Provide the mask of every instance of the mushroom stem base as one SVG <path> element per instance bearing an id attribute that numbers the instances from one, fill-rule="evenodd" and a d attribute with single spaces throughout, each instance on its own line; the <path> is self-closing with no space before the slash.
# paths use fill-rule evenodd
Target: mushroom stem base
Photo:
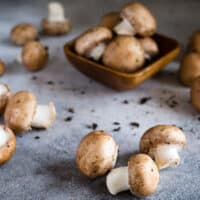
<path id="1" fill-rule="evenodd" d="M 63 5 L 57 2 L 51 2 L 50 4 L 49 2 L 48 9 L 48 21 L 53 22 L 61 22 L 65 21 L 64 10 L 63 6 L 61 6 Z"/>
<path id="2" fill-rule="evenodd" d="M 113 195 L 115 195 L 123 191 L 129 190 L 128 172 L 128 167 L 120 167 L 118 168 L 112 169 L 108 175 L 107 175 L 106 179 L 106 183 L 108 191 Z"/>

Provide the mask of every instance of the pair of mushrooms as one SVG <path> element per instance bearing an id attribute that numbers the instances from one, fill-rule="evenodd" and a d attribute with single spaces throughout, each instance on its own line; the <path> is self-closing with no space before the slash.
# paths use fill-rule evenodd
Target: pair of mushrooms
<path id="1" fill-rule="evenodd" d="M 118 154 L 118 146 L 112 137 L 104 131 L 95 131 L 90 133 L 83 138 L 78 146 L 76 156 L 76 163 L 78 168 L 82 173 L 90 178 L 95 178 L 106 174 L 110 169 L 111 171 L 107 174 L 106 183 L 109 192 L 114 195 L 125 190 L 130 190 L 135 195 L 139 197 L 151 195 L 156 190 L 159 180 L 159 169 L 160 169 L 179 164 L 180 160 L 179 152 L 182 150 L 186 142 L 185 136 L 181 130 L 175 126 L 169 125 L 158 125 L 146 131 L 142 137 L 140 143 L 140 151 L 141 153 L 131 156 L 126 167 L 121 167 L 113 169 L 116 163 Z"/>
<path id="2" fill-rule="evenodd" d="M 102 58 L 103 63 L 107 66 L 114 69 L 124 72 L 133 72 L 142 67 L 145 61 L 145 58 L 150 59 L 159 53 L 158 46 L 154 40 L 150 36 L 154 34 L 156 29 L 156 20 L 147 7 L 140 3 L 132 3 L 123 7 L 120 13 L 116 12 L 109 13 L 102 18 L 100 23 L 98 27 L 91 28 L 82 34 L 75 42 L 75 51 L 80 55 L 98 61 Z M 113 30 L 118 36 L 113 38 Z M 135 37 L 136 34 L 140 36 L 140 38 Z"/>

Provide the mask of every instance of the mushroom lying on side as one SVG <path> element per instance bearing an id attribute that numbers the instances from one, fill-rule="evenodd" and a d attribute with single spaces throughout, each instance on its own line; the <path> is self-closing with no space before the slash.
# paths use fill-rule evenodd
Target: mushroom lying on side
<path id="1" fill-rule="evenodd" d="M 109 192 L 113 195 L 115 195 L 121 192 L 128 190 L 130 190 L 132 194 L 138 197 L 141 197 L 148 196 L 155 192 L 157 188 L 157 186 L 159 182 L 159 172 L 157 167 L 153 160 L 147 155 L 143 154 L 138 154 L 131 156 L 128 163 L 128 167 L 121 167 L 113 169 L 111 171 L 107 176 L 106 180 L 106 184 Z"/>
<path id="2" fill-rule="evenodd" d="M 123 7 L 120 14 L 122 21 L 114 27 L 114 31 L 118 34 L 123 35 L 132 35 L 130 36 L 137 34 L 144 37 L 153 35 L 155 32 L 157 27 L 157 23 L 155 18 L 152 14 L 150 10 L 144 5 L 140 3 L 131 3 Z"/>
<path id="3" fill-rule="evenodd" d="M 196 52 L 200 53 L 200 29 L 199 31 L 195 31 L 190 39 L 189 46 L 190 50 Z"/>
<path id="4" fill-rule="evenodd" d="M 65 18 L 64 12 L 64 8 L 62 4 L 58 2 L 52 2 L 48 4 L 48 18 L 42 20 L 42 28 L 44 33 L 48 35 L 63 35 L 68 33 L 71 29 L 71 24 L 69 19 Z"/>
<path id="5" fill-rule="evenodd" d="M 195 79 L 199 76 L 200 76 L 200 54 L 195 52 L 191 52 L 191 53 L 186 54 L 183 58 L 180 66 L 179 75 L 181 81 L 184 85 L 189 86 L 190 86 Z"/>
<path id="6" fill-rule="evenodd" d="M 48 48 L 47 48 L 41 43 L 39 42 L 33 41 L 28 43 L 23 47 L 22 51 L 22 55 L 21 56 L 23 65 L 29 70 L 32 71 L 37 71 L 43 68 L 45 68 L 44 67 L 48 60 Z"/>
<path id="7" fill-rule="evenodd" d="M 37 39 L 38 37 L 38 33 L 37 29 L 33 24 L 27 23 L 22 23 L 20 24 L 19 24 L 13 27 L 10 34 L 11 40 L 17 45 L 22 45 L 26 44 L 26 43 Z"/>
<path id="8" fill-rule="evenodd" d="M 5 64 L 1 59 L 0 62 L 0 75 L 1 77 L 4 73 L 5 71 Z"/>
<path id="9" fill-rule="evenodd" d="M 114 167 L 117 159 L 118 151 L 118 146 L 114 140 L 110 135 L 103 131 L 93 131 L 84 137 L 81 141 L 77 149 L 76 158 L 76 163 L 78 168 L 82 173 L 90 178 L 95 178 L 99 176 L 101 176 L 108 172 L 110 169 Z"/>
<path id="10" fill-rule="evenodd" d="M 158 125 L 146 131 L 142 137 L 140 143 L 140 151 L 143 153 L 147 154 L 152 157 L 155 161 L 159 169 L 162 169 L 168 167 L 177 165 L 180 163 L 180 159 L 179 152 L 182 150 L 186 143 L 186 139 L 184 133 L 177 127 L 173 125 Z"/>
<path id="11" fill-rule="evenodd" d="M 144 55 L 145 54 L 143 49 L 139 41 L 135 37 L 127 36 L 118 36 L 110 42 L 107 46 L 104 52 L 103 57 L 103 62 L 106 66 L 117 70 L 123 72 L 128 72 L 128 73 L 136 71 L 138 69 L 143 66 L 145 60 Z"/>
<path id="12" fill-rule="evenodd" d="M 86 57 L 94 59 L 96 61 L 97 61 L 101 58 L 106 47 L 106 41 L 110 40 L 112 37 L 112 33 L 108 28 L 104 27 L 93 27 L 95 28 L 91 28 L 82 34 L 75 42 L 75 50 L 79 55 L 86 56 Z"/>
<path id="13" fill-rule="evenodd" d="M 16 149 L 16 139 L 14 134 L 11 129 L 3 125 L 0 125 L 0 164 L 2 164 L 9 160 L 10 160 L 14 153 Z"/>
<path id="14" fill-rule="evenodd" d="M 11 89 L 7 86 L 9 85 L 4 84 L 0 84 L 0 113 L 1 115 L 4 111 L 9 100 L 11 96 Z"/>
<path id="15" fill-rule="evenodd" d="M 196 110 L 200 112 L 200 77 L 199 77 L 195 79 L 192 84 L 191 89 L 191 94 L 190 92 L 191 96 L 192 104 Z"/>
<path id="16" fill-rule="evenodd" d="M 37 104 L 37 100 L 35 95 L 32 93 L 28 91 L 20 91 L 15 94 L 11 97 L 4 114 L 4 120 L 6 125 L 10 128 L 17 134 L 18 134 L 22 133 L 31 129 L 31 127 L 38 128 L 45 128 L 45 129 L 50 127 L 54 121 L 56 116 L 56 112 L 54 104 L 51 101 L 47 104 L 43 105 Z"/>

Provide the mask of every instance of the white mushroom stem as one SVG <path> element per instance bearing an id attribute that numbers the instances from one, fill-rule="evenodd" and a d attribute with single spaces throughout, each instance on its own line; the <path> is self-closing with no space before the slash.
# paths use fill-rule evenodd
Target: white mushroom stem
<path id="1" fill-rule="evenodd" d="M 16 61 L 20 64 L 22 64 L 22 58 L 20 54 L 18 54 L 16 58 Z"/>
<path id="2" fill-rule="evenodd" d="M 56 110 L 54 104 L 51 102 L 50 102 L 46 105 L 37 105 L 36 113 L 35 114 L 33 119 L 31 123 L 31 126 L 37 128 L 46 128 L 50 127 L 55 119 L 56 115 Z"/>
<path id="3" fill-rule="evenodd" d="M 112 169 L 108 175 L 107 175 L 106 179 L 106 183 L 108 191 L 113 195 L 115 195 L 123 191 L 129 190 L 128 172 L 128 167 L 120 167 L 118 168 Z"/>
<path id="4" fill-rule="evenodd" d="M 130 22 L 126 19 L 124 18 L 121 22 L 114 27 L 114 31 L 119 35 L 131 35 L 129 36 L 135 35 L 136 32 L 134 28 Z"/>
<path id="5" fill-rule="evenodd" d="M 151 55 L 147 53 L 144 54 L 145 59 L 150 60 L 151 60 Z"/>
<path id="6" fill-rule="evenodd" d="M 161 169 L 165 168 L 169 166 L 174 166 L 179 164 L 180 162 L 180 157 L 178 153 L 180 151 L 180 147 L 177 145 L 161 145 L 157 147 L 154 152 L 154 158 L 157 165 L 159 169 Z"/>
<path id="7" fill-rule="evenodd" d="M 100 43 L 89 51 L 87 54 L 87 57 L 90 58 L 95 59 L 93 60 L 98 61 L 101 57 L 102 56 L 104 51 L 106 47 L 106 44 L 103 42 Z"/>
<path id="8" fill-rule="evenodd" d="M 0 95 L 3 95 L 7 93 L 8 92 L 8 88 L 3 84 L 0 84 Z"/>
<path id="9" fill-rule="evenodd" d="M 4 129 L 2 128 L 4 127 L 0 127 L 0 147 L 4 146 L 8 140 L 8 135 Z"/>
<path id="10" fill-rule="evenodd" d="M 58 2 L 52 2 L 48 4 L 48 21 L 55 22 L 63 22 L 65 19 L 64 12 L 64 8 L 62 4 Z"/>

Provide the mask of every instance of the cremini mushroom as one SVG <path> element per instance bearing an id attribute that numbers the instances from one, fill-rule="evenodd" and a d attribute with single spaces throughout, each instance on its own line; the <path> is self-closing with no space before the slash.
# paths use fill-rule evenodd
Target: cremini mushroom
<path id="1" fill-rule="evenodd" d="M 103 131 L 93 131 L 85 136 L 81 141 L 77 149 L 76 158 L 76 163 L 78 168 L 82 173 L 90 178 L 95 178 L 103 175 L 107 172 L 112 168 L 114 167 L 117 159 L 118 151 L 118 146 L 114 140 L 110 135 Z"/>
<path id="2" fill-rule="evenodd" d="M 128 163 L 128 167 L 121 167 L 113 169 L 109 173 L 106 178 L 106 184 L 109 192 L 113 195 L 115 195 L 121 192 L 128 190 L 130 190 L 132 194 L 138 197 L 143 197 L 148 196 L 155 192 L 157 188 L 159 181 L 159 172 L 157 167 L 153 160 L 147 155 L 143 154 L 138 154 L 131 156 Z"/>
<path id="3" fill-rule="evenodd" d="M 100 26 L 103 26 L 108 28 L 112 30 L 121 20 L 119 12 L 110 12 L 108 13 L 101 18 L 100 22 Z"/>
<path id="4" fill-rule="evenodd" d="M 86 56 L 86 57 L 94 59 L 96 61 L 98 61 L 101 57 L 106 47 L 106 41 L 110 40 L 112 37 L 112 33 L 108 28 L 98 26 L 100 27 L 97 27 L 91 28 L 82 34 L 75 42 L 75 50 L 79 55 Z"/>
<path id="5" fill-rule="evenodd" d="M 200 30 L 196 31 L 195 31 L 190 39 L 189 46 L 190 50 L 193 51 L 200 53 Z"/>
<path id="6" fill-rule="evenodd" d="M 0 113 L 1 115 L 4 111 L 9 100 L 11 96 L 11 90 L 8 85 L 4 84 L 0 84 Z"/>
<path id="7" fill-rule="evenodd" d="M 162 169 L 167 167 L 174 166 L 178 165 L 180 163 L 180 159 L 179 152 L 182 150 L 186 143 L 186 138 L 183 132 L 177 127 L 173 125 L 158 125 L 151 128 L 145 132 L 141 139 L 140 144 L 140 151 L 147 154 L 152 157 L 155 161 L 159 169 Z"/>
<path id="8" fill-rule="evenodd" d="M 145 60 L 144 55 L 145 54 L 143 49 L 139 41 L 135 37 L 127 36 L 118 36 L 109 43 L 106 48 L 103 55 L 103 62 L 106 66 L 117 70 L 122 72 L 126 72 L 130 73 L 135 71 L 143 66 Z"/>
<path id="9" fill-rule="evenodd" d="M 22 45 L 26 44 L 26 43 L 37 39 L 38 37 L 38 33 L 37 29 L 33 24 L 27 23 L 22 23 L 20 24 L 19 24 L 13 27 L 10 34 L 11 40 L 17 45 Z"/>
<path id="10" fill-rule="evenodd" d="M 0 76 L 2 76 L 5 72 L 5 64 L 1 59 L 0 61 Z"/>
<path id="11" fill-rule="evenodd" d="M 48 35 L 63 35 L 68 33 L 71 29 L 71 24 L 69 19 L 65 18 L 64 9 L 63 5 L 61 3 L 57 2 L 52 2 L 48 4 L 48 17 L 42 20 L 42 28 L 44 33 Z"/>
<path id="12" fill-rule="evenodd" d="M 2 164 L 6 162 L 11 159 L 16 149 L 16 139 L 14 134 L 11 129 L 6 126 L 2 125 L 0 125 L 0 164 Z"/>
<path id="13" fill-rule="evenodd" d="M 23 65 L 29 70 L 32 71 L 37 71 L 43 68 L 45 68 L 44 67 L 48 60 L 48 48 L 43 45 L 42 43 L 34 41 L 28 43 L 23 47 L 21 56 Z"/>
<path id="14" fill-rule="evenodd" d="M 157 44 L 155 40 L 150 37 L 145 37 L 143 38 L 139 38 L 139 40 L 145 52 L 145 58 L 148 60 L 150 60 L 157 55 L 158 55 L 159 51 L 158 45 Z"/>
<path id="15" fill-rule="evenodd" d="M 200 76 L 200 54 L 195 52 L 191 52 L 191 53 L 186 54 L 183 58 L 180 66 L 179 75 L 181 82 L 186 86 L 190 86 L 195 79 L 199 76 Z"/>
<path id="16" fill-rule="evenodd" d="M 114 31 L 118 34 L 123 35 L 132 35 L 130 36 L 137 34 L 144 37 L 153 35 L 155 32 L 157 27 L 157 23 L 155 18 L 149 9 L 144 5 L 140 3 L 134 2 L 135 3 L 130 3 L 123 7 L 120 14 L 122 21 L 119 23 L 114 27 Z"/>
<path id="17" fill-rule="evenodd" d="M 55 119 L 56 115 L 55 105 L 51 101 L 47 104 L 41 105 L 43 104 L 37 104 L 37 100 L 35 95 L 31 92 L 27 91 L 19 91 L 11 97 L 5 111 L 4 116 L 4 120 L 6 125 L 10 128 L 17 134 L 18 134 L 22 133 L 31 129 L 31 127 L 38 128 L 42 128 L 46 129 L 50 127 L 53 123 Z"/>
<path id="18" fill-rule="evenodd" d="M 191 96 L 192 104 L 196 110 L 200 112 L 200 77 L 199 77 L 197 78 L 193 81 L 193 82 L 191 86 L 191 94 L 190 92 Z"/>

